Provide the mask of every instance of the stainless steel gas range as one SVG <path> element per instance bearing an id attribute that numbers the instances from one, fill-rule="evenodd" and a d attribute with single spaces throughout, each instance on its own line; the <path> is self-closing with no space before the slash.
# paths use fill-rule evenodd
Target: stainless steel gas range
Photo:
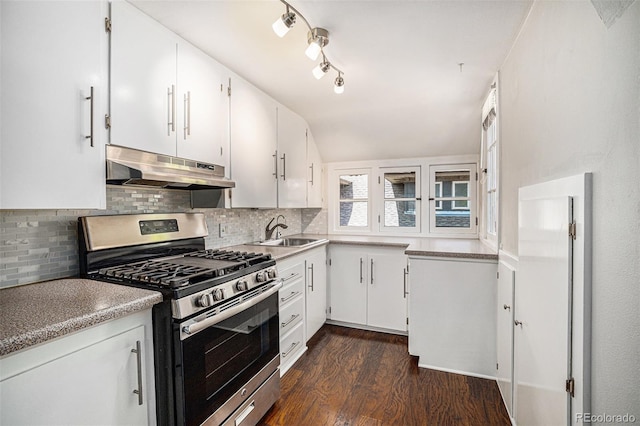
<path id="1" fill-rule="evenodd" d="M 275 261 L 267 254 L 221 250 L 206 250 L 204 239 L 208 232 L 204 215 L 197 213 L 178 213 L 79 217 L 79 245 L 81 275 L 92 279 L 156 290 L 164 294 L 164 301 L 153 308 L 154 349 L 157 418 L 160 425 L 255 425 L 280 396 L 279 352 L 278 291 L 282 284 L 277 275 Z"/>

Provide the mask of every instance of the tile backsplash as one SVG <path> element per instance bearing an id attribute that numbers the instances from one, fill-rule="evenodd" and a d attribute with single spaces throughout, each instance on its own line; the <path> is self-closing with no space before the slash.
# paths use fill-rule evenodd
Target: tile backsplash
<path id="1" fill-rule="evenodd" d="M 0 288 L 79 275 L 77 240 L 77 219 L 81 216 L 119 214 L 175 212 L 201 212 L 205 214 L 209 232 L 206 242 L 207 248 L 217 248 L 254 241 L 264 238 L 264 228 L 271 218 L 281 214 L 285 216 L 288 228 L 282 231 L 282 235 L 291 235 L 303 232 L 320 234 L 327 233 L 327 214 L 325 209 L 190 209 L 190 193 L 186 191 L 107 186 L 107 210 L 0 210 Z M 219 236 L 219 224 L 226 224 L 227 232 L 223 238 Z"/>

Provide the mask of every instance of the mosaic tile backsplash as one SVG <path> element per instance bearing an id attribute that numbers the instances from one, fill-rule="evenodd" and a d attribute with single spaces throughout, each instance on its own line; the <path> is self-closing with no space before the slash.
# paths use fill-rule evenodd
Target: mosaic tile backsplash
<path id="1" fill-rule="evenodd" d="M 206 239 L 206 248 L 217 248 L 264 239 L 264 228 L 271 218 L 281 214 L 285 216 L 288 228 L 282 231 L 282 235 L 291 235 L 303 232 L 308 233 L 323 234 L 327 232 L 327 214 L 325 209 L 190 209 L 190 193 L 186 191 L 107 186 L 107 210 L 0 210 L 0 288 L 74 276 L 79 274 L 77 239 L 77 218 L 81 216 L 119 214 L 177 212 L 204 212 L 210 234 Z M 223 238 L 219 237 L 219 224 L 227 225 L 227 235 Z"/>

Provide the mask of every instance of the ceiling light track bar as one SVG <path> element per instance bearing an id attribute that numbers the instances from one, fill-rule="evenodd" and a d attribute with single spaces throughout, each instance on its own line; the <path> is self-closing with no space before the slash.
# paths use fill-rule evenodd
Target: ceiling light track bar
<path id="1" fill-rule="evenodd" d="M 272 26 L 275 33 L 280 37 L 284 37 L 295 23 L 298 16 L 302 19 L 308 29 L 308 47 L 305 53 L 311 60 L 316 60 L 321 53 L 322 61 L 317 67 L 313 69 L 313 75 L 319 80 L 330 68 L 338 73 L 334 86 L 335 93 L 343 93 L 344 87 L 343 71 L 332 64 L 327 58 L 324 52 L 324 47 L 329 43 L 329 33 L 326 29 L 318 27 L 312 27 L 306 18 L 293 6 L 285 0 L 278 0 L 286 6 L 286 13 L 281 16 Z"/>

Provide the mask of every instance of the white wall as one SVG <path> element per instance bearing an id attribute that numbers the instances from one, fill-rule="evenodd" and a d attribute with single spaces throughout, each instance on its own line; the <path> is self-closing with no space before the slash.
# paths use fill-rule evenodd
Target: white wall
<path id="1" fill-rule="evenodd" d="M 518 187 L 589 171 L 593 172 L 593 246 L 592 414 L 632 414 L 640 420 L 640 99 L 640 1 L 635 1 L 610 28 L 605 27 L 590 1 L 535 2 L 519 37 L 500 71 L 501 139 L 502 146 L 501 181 L 501 240 L 503 250 L 517 255 Z"/>

